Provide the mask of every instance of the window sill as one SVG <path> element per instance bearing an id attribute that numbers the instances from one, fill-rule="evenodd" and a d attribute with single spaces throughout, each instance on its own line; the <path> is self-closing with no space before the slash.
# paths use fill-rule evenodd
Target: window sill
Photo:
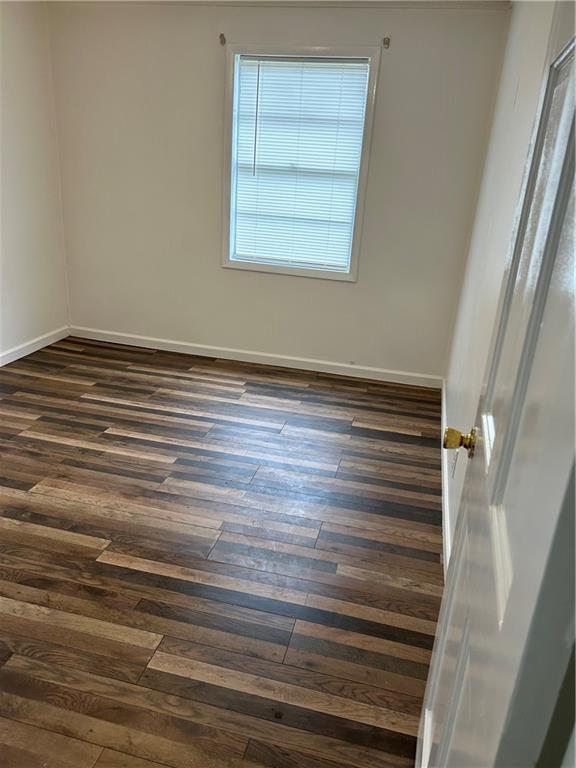
<path id="1" fill-rule="evenodd" d="M 348 282 L 357 282 L 357 274 L 353 271 L 347 273 L 317 269 L 305 268 L 295 268 L 284 266 L 279 266 L 241 261 L 233 261 L 227 260 L 222 265 L 224 268 L 282 275 L 330 280 Z"/>

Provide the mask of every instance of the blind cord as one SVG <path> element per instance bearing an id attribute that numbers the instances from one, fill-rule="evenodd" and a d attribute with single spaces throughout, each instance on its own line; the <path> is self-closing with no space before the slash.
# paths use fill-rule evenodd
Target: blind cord
<path id="1" fill-rule="evenodd" d="M 256 167 L 257 145 L 258 133 L 259 111 L 260 84 L 261 64 L 262 62 L 258 61 L 257 72 L 256 100 L 255 105 L 255 121 L 254 132 L 253 155 L 253 177 L 256 176 Z"/>

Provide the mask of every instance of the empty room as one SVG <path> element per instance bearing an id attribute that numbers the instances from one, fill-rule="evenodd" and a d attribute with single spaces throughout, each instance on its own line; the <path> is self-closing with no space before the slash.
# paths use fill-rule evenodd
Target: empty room
<path id="1" fill-rule="evenodd" d="M 574 518 L 575 495 L 574 2 L 566 0 L 267 0 L 0 1 L 0 767 L 5 768 L 567 768 L 574 767 Z"/>

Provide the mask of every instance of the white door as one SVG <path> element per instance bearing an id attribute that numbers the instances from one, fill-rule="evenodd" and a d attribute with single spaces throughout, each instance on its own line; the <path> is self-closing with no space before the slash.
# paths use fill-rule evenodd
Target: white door
<path id="1" fill-rule="evenodd" d="M 469 460 L 422 718 L 417 764 L 423 767 L 454 768 L 536 764 L 546 733 L 554 700 L 536 697 L 526 705 L 521 761 L 516 762 L 508 744 L 507 763 L 499 759 L 514 726 L 518 692 L 538 612 L 537 608 L 574 464 L 574 91 L 574 41 L 552 61 L 529 168 L 513 251 L 483 393 L 478 409 L 476 450 Z M 564 674 L 574 638 L 567 633 L 565 639 L 555 643 L 554 653 L 538 660 L 551 680 Z"/>

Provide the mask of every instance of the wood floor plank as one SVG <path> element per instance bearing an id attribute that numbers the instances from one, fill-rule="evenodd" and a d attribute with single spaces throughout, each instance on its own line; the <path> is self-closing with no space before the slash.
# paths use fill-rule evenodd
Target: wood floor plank
<path id="1" fill-rule="evenodd" d="M 358 547 L 351 547 L 357 556 L 352 556 L 348 551 L 340 552 L 337 547 L 322 548 L 318 545 L 312 550 L 288 543 L 272 541 L 255 541 L 246 536 L 224 532 L 211 552 L 209 558 L 214 561 L 230 563 L 272 572 L 293 575 L 299 573 L 304 576 L 304 572 L 336 573 L 340 564 L 369 568 L 378 566 L 370 564 L 372 561 L 381 564 L 383 570 L 402 568 L 402 573 L 419 575 L 423 580 L 429 577 L 433 580 L 441 578 L 441 566 L 439 562 L 423 560 L 419 557 L 412 557 L 402 554 L 383 552 L 382 556 L 374 558 L 370 549 L 365 553 Z"/>
<path id="2" fill-rule="evenodd" d="M 296 641 L 289 646 L 284 661 L 289 665 L 319 672 L 336 677 L 365 684 L 373 684 L 388 690 L 393 691 L 423 699 L 426 683 L 426 679 L 417 678 L 407 674 L 402 674 L 404 668 L 400 667 L 389 658 L 383 663 L 381 658 L 376 659 L 356 652 L 351 658 L 351 654 L 342 654 L 341 649 L 330 647 L 327 643 L 304 641 Z M 382 667 L 375 666 L 378 662 L 382 663 Z"/>
<path id="3" fill-rule="evenodd" d="M 308 595 L 306 602 L 308 606 L 375 622 L 432 636 L 435 634 L 436 622 L 398 613 L 383 610 L 367 606 L 362 606 L 346 601 L 312 595 Z"/>
<path id="4" fill-rule="evenodd" d="M 67 646 L 76 650 L 92 652 L 102 655 L 108 655 L 112 658 L 119 660 L 145 664 L 152 655 L 152 650 L 122 642 L 96 636 L 87 631 L 78 631 L 52 625 L 45 625 L 43 621 L 28 619 L 16 616 L 4 615 L 2 619 L 2 630 L 11 633 L 17 634 L 32 640 L 47 640 L 52 643 Z"/>
<path id="5" fill-rule="evenodd" d="M 127 754 L 108 749 L 104 749 L 101 756 L 96 763 L 95 768 L 163 768 L 163 766 L 159 763 L 132 756 Z"/>
<path id="6" fill-rule="evenodd" d="M 296 591 L 274 587 L 216 574 L 211 574 L 201 571 L 176 565 L 165 564 L 141 558 L 118 554 L 111 552 L 105 552 L 98 558 L 98 562 L 113 565 L 117 565 L 130 569 L 170 576 L 197 583 L 201 583 L 240 592 L 246 592 L 261 597 L 287 601 L 299 604 L 305 604 L 305 596 Z"/>
<path id="7" fill-rule="evenodd" d="M 431 652 L 426 649 L 392 642 L 384 639 L 327 626 L 301 621 L 296 621 L 293 631 L 292 638 L 299 635 L 315 638 L 319 638 L 366 651 L 387 654 L 398 659 L 403 659 L 426 665 L 431 661 Z"/>
<path id="8" fill-rule="evenodd" d="M 403 589 L 407 589 L 413 592 L 434 595 L 441 597 L 443 590 L 442 585 L 436 582 L 423 575 L 415 579 L 393 573 L 384 573 L 380 570 L 376 568 L 372 569 L 365 564 L 362 564 L 366 567 L 357 567 L 340 564 L 337 567 L 337 574 L 355 579 L 374 585 L 375 582 L 385 584 Z"/>
<path id="9" fill-rule="evenodd" d="M 93 768 L 101 753 L 101 749 L 85 742 L 0 716 L 0 747 L 11 748 L 12 752 L 12 762 L 6 752 L 3 759 L 0 763 L 6 768 L 71 768 Z"/>
<path id="10" fill-rule="evenodd" d="M 23 569 L 12 569 L 2 566 L 0 570 L 0 596 L 9 598 L 30 604 L 40 605 L 95 618 L 104 618 L 106 609 L 119 609 L 129 614 L 130 609 L 136 606 L 138 599 L 124 594 L 118 594 L 100 587 L 84 587 L 74 582 L 38 577 Z"/>
<path id="11" fill-rule="evenodd" d="M 350 542 L 358 547 L 369 546 L 371 542 L 380 542 L 387 544 L 395 545 L 409 549 L 415 549 L 433 553 L 442 553 L 442 538 L 438 532 L 431 533 L 424 531 L 401 530 L 398 526 L 382 524 L 377 531 L 370 531 L 358 526 L 349 526 L 327 523 L 322 523 L 322 538 L 330 534 L 340 536 L 344 542 L 347 536 L 356 541 Z"/>
<path id="12" fill-rule="evenodd" d="M 68 645 L 54 643 L 44 639 L 34 639 L 13 633 L 2 627 L 0 631 L 0 657 L 6 661 L 14 654 L 61 666 L 67 668 L 94 673 L 129 682 L 137 682 L 145 668 L 146 658 L 138 662 L 127 659 L 116 659 L 109 654 L 98 653 L 97 650 L 86 651 L 78 650 Z"/>
<path id="13" fill-rule="evenodd" d="M 366 768 L 380 768 L 394 764 L 405 765 L 409 762 L 400 755 L 395 755 L 360 743 L 344 740 L 280 722 L 274 715 L 282 705 L 277 703 L 271 708 L 269 719 L 254 716 L 254 708 L 249 705 L 247 714 L 230 707 L 220 708 L 204 702 L 204 694 L 193 685 L 171 687 L 172 675 L 164 682 L 150 671 L 144 685 L 134 685 L 78 672 L 68 672 L 64 675 L 58 668 L 27 660 L 16 659 L 4 675 L 3 688 L 18 688 L 20 694 L 0 693 L 0 712 L 8 711 L 11 717 L 26 722 L 55 723 L 57 732 L 74 734 L 81 738 L 138 756 L 153 759 L 149 754 L 142 754 L 140 729 L 131 728 L 129 733 L 112 727 L 113 709 L 99 709 L 98 702 L 102 699 L 110 700 L 116 707 L 121 703 L 150 712 L 173 716 L 196 727 L 217 728 L 242 740 L 248 733 L 259 740 L 297 749 L 305 753 L 321 756 L 330 753 L 336 762 Z M 83 697 L 66 695 L 66 690 L 87 694 L 95 706 L 82 706 L 83 717 L 78 716 Z M 66 708 L 66 719 L 59 713 L 60 707 L 46 703 L 57 701 Z M 146 740 L 144 747 L 162 748 L 163 744 Z M 128 742 L 129 748 L 118 746 Z M 216 743 L 212 742 L 212 753 L 216 748 Z M 169 765 L 174 763 L 161 759 Z"/>
<path id="14" fill-rule="evenodd" d="M 175 741 L 148 729 L 154 724 L 154 718 L 148 718 L 145 723 L 139 723 L 139 728 L 130 727 L 68 709 L 64 712 L 57 706 L 0 691 L 0 712 L 11 718 L 25 723 L 34 724 L 51 731 L 85 741 L 98 747 L 106 746 L 116 751 L 122 752 L 151 761 L 161 760 L 162 764 L 174 768 L 210 768 L 209 744 L 203 750 L 197 746 L 193 737 L 189 737 L 185 743 Z M 213 768 L 228 768 L 226 761 L 215 757 L 212 763 Z"/>
<path id="15" fill-rule="evenodd" d="M 411 715 L 342 698 L 289 683 L 278 683 L 247 672 L 234 671 L 191 659 L 184 659 L 159 651 L 154 654 L 147 668 L 157 670 L 199 681 L 274 700 L 278 700 L 315 711 L 342 717 L 388 729 L 409 735 L 417 736 L 418 718 Z"/>
<path id="16" fill-rule="evenodd" d="M 266 766 L 269 768 L 339 768 L 339 764 L 334 762 L 311 756 L 293 750 L 289 750 L 252 740 L 250 740 L 245 755 L 246 759 L 251 759 L 257 761 L 258 765 Z"/>
<path id="17" fill-rule="evenodd" d="M 165 636 L 158 650 L 173 656 L 181 656 L 221 667 L 224 671 L 229 669 L 249 673 L 264 679 L 293 684 L 303 688 L 338 697 L 418 716 L 420 712 L 421 702 L 419 698 L 400 694 L 372 685 L 362 685 L 356 682 L 352 684 L 344 679 L 288 665 L 265 661 L 241 654 L 218 650 L 207 646 Z"/>
<path id="18" fill-rule="evenodd" d="M 59 610 L 38 606 L 8 598 L 0 597 L 0 615 L 18 617 L 56 626 L 63 629 L 75 630 L 88 633 L 106 639 L 128 643 L 134 646 L 152 650 L 156 648 L 162 639 L 158 634 L 137 629 L 133 629 L 108 622 L 72 614 Z"/>
<path id="19" fill-rule="evenodd" d="M 124 610 L 121 614 L 108 612 L 107 608 L 132 608 L 145 599 L 200 612 L 290 632 L 295 621 L 292 617 L 272 611 L 267 600 L 260 608 L 241 604 L 235 598 L 244 595 L 218 587 L 208 587 L 185 580 L 96 563 L 85 567 L 80 561 L 69 561 L 62 565 L 59 561 L 39 563 L 28 559 L 28 551 L 20 550 L 9 555 L 0 554 L 0 573 L 5 577 L 0 583 L 0 590 L 6 592 L 6 596 L 19 599 L 15 591 L 28 592 L 27 598 L 32 602 L 49 605 L 53 598 L 59 601 L 58 594 L 81 598 L 82 602 L 68 601 L 61 604 L 69 611 L 110 621 L 139 626 L 131 612 Z M 258 597 L 249 602 L 258 604 Z"/>
<path id="20" fill-rule="evenodd" d="M 51 540 L 53 544 L 59 543 L 75 545 L 100 551 L 106 548 L 110 543 L 109 539 L 76 533 L 23 521 L 0 517 L 0 536 L 5 540 L 6 535 L 12 533 L 20 533 L 23 541 L 28 537 L 45 537 Z"/>
<path id="21" fill-rule="evenodd" d="M 440 393 L 431 389 L 189 355 L 69 337 L 0 369 L 0 765 L 10 768 L 409 768 L 414 765 L 417 732 L 443 587 L 440 451 Z"/>

